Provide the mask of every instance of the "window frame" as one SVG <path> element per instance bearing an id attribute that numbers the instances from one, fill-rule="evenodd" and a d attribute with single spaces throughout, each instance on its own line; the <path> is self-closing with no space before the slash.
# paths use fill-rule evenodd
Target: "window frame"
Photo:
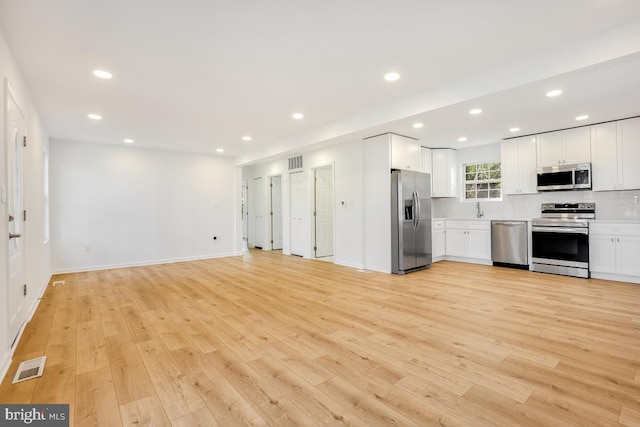
<path id="1" fill-rule="evenodd" d="M 478 202 L 503 201 L 502 181 L 502 166 L 501 159 L 495 159 L 491 160 L 467 162 L 461 164 L 462 168 L 461 172 L 462 176 L 461 182 L 462 184 L 461 201 L 466 202 Z M 478 175 L 477 170 L 475 179 L 467 180 L 467 167 L 472 166 L 483 168 L 487 173 L 496 172 L 496 169 L 491 167 L 497 164 L 498 166 L 499 178 L 493 178 L 477 179 Z M 478 192 L 484 190 L 477 187 L 479 185 L 487 184 L 487 195 L 490 196 L 492 191 L 496 190 L 495 188 L 491 189 L 491 184 L 495 184 L 499 184 L 498 190 L 500 191 L 500 196 L 496 197 L 478 198 Z M 467 184 L 476 185 L 475 189 L 469 191 L 474 191 L 476 197 L 472 198 L 467 198 Z"/>

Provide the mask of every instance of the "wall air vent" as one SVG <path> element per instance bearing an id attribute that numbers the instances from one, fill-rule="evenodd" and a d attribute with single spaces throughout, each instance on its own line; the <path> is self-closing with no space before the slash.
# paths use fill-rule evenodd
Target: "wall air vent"
<path id="1" fill-rule="evenodd" d="M 297 155 L 299 156 L 292 157 L 288 159 L 288 170 L 302 169 L 303 165 L 303 159 L 302 155 Z"/>

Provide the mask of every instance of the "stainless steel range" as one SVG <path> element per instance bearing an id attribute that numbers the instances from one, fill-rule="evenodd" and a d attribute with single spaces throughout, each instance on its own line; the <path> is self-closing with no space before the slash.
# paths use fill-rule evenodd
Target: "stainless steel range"
<path id="1" fill-rule="evenodd" d="M 532 219 L 532 270 L 535 271 L 586 278 L 590 278 L 589 265 L 589 220 L 595 218 L 595 203 L 542 203 L 541 208 L 541 218 Z"/>

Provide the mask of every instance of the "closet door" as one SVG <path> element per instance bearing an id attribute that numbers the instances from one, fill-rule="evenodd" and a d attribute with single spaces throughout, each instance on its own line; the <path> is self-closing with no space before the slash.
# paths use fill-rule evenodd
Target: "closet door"
<path id="1" fill-rule="evenodd" d="M 291 211 L 291 253 L 294 255 L 304 256 L 304 176 L 302 171 L 291 173 L 290 177 Z"/>

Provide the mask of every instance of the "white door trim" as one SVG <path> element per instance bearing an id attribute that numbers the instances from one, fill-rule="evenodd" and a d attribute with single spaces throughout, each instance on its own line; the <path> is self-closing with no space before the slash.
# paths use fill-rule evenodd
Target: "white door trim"
<path id="1" fill-rule="evenodd" d="M 26 115 L 8 80 L 5 77 L 5 94 L 4 98 L 5 112 L 4 121 L 5 125 L 3 141 L 6 159 L 6 180 L 7 184 L 6 193 L 6 223 L 3 240 L 7 249 L 6 298 L 6 310 L 9 341 L 12 349 L 17 342 L 27 317 L 25 298 L 22 287 L 26 282 L 26 268 L 25 245 L 26 235 L 25 222 L 23 218 L 24 202 L 24 149 L 22 141 L 26 134 Z M 17 112 L 19 124 L 18 135 L 12 136 L 10 127 L 11 119 L 10 115 L 14 107 Z M 16 157 L 19 163 L 18 176 L 18 206 L 13 205 L 14 201 L 15 163 Z M 22 235 L 10 240 L 9 233 Z M 18 267 L 17 278 L 14 273 L 16 265 Z M 10 143 L 15 148 L 10 150 Z M 9 221 L 11 215 L 13 216 L 13 220 Z"/>

